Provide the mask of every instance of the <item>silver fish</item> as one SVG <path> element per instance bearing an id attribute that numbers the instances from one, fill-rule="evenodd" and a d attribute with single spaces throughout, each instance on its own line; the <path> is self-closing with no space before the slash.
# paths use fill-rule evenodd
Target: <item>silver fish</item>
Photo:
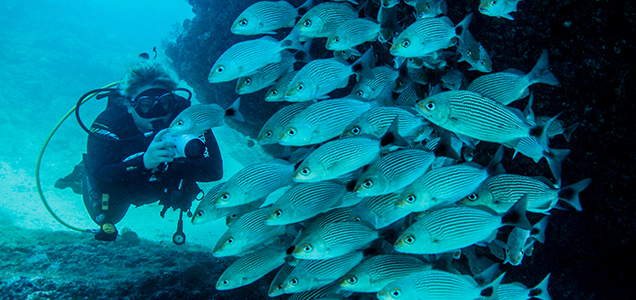
<path id="1" fill-rule="evenodd" d="M 363 258 L 362 252 L 354 252 L 348 254 L 329 259 L 315 260 L 301 260 L 284 281 L 283 288 L 284 293 L 296 293 L 318 288 L 326 285 L 338 279 L 351 269 L 361 262 Z"/>
<path id="2" fill-rule="evenodd" d="M 291 273 L 294 267 L 288 263 L 283 264 L 270 284 L 268 292 L 269 297 L 276 297 L 284 294 L 283 289 L 283 285 L 287 276 Z"/>
<path id="3" fill-rule="evenodd" d="M 506 211 L 518 200 L 525 194 L 528 198 L 528 211 L 538 213 L 546 213 L 555 205 L 558 200 L 564 201 L 579 211 L 582 210 L 578 194 L 590 185 L 591 179 L 585 179 L 569 186 L 558 188 L 547 179 L 542 177 L 529 177 L 520 175 L 508 174 L 499 174 L 490 177 L 472 194 L 460 201 L 462 205 L 477 206 L 482 205 L 487 206 L 499 213 Z"/>
<path id="4" fill-rule="evenodd" d="M 325 143 L 316 149 L 297 167 L 293 177 L 296 182 L 313 182 L 338 178 L 371 163 L 380 157 L 381 147 L 380 140 L 366 137 L 356 137 L 354 138 L 338 139 Z"/>
<path id="5" fill-rule="evenodd" d="M 285 257 L 287 256 L 286 249 L 266 248 L 246 255 L 233 262 L 220 276 L 216 284 L 216 290 L 226 290 L 233 289 L 250 284 L 264 276 L 273 270 L 285 264 Z"/>
<path id="6" fill-rule="evenodd" d="M 367 77 L 372 77 L 371 72 L 370 64 L 373 54 L 373 48 L 366 51 L 364 55 L 351 65 L 339 58 L 320 59 L 316 59 L 310 62 L 301 68 L 288 85 L 288 88 L 285 93 L 285 101 L 297 102 L 304 101 L 308 101 L 324 97 L 329 93 L 339 88 L 343 88 L 347 86 L 351 75 L 356 74 L 366 74 Z"/>
<path id="7" fill-rule="evenodd" d="M 282 58 L 280 62 L 272 63 L 258 69 L 256 73 L 242 77 L 237 80 L 237 84 L 235 90 L 240 95 L 247 94 L 255 92 L 273 84 L 278 79 L 289 72 L 293 71 L 296 60 L 293 55 L 288 51 L 282 51 Z"/>
<path id="8" fill-rule="evenodd" d="M 414 257 L 405 255 L 385 254 L 387 255 L 379 255 L 366 259 L 348 272 L 338 280 L 338 283 L 343 289 L 355 292 L 368 293 L 378 292 L 385 286 L 391 282 L 407 276 L 413 273 L 431 269 L 431 265 L 426 264 Z"/>
<path id="9" fill-rule="evenodd" d="M 292 31 L 288 37 L 282 41 L 278 41 L 270 36 L 266 36 L 259 39 L 245 41 L 234 44 L 224 52 L 220 56 L 213 65 L 209 74 L 208 79 L 209 83 L 216 83 L 229 81 L 244 76 L 250 75 L 254 73 L 259 69 L 269 64 L 279 62 L 282 60 L 281 52 L 287 49 L 301 50 L 302 46 L 297 39 L 297 32 Z"/>
<path id="10" fill-rule="evenodd" d="M 420 116 L 400 107 L 374 107 L 359 116 L 346 127 L 341 136 L 346 137 L 358 136 L 368 134 L 380 138 L 387 132 L 393 121 L 397 117 L 398 134 L 402 137 L 412 139 L 415 141 L 420 141 L 427 137 L 432 132 L 432 128 L 428 126 L 428 122 Z"/>
<path id="11" fill-rule="evenodd" d="M 361 175 L 354 189 L 355 193 L 360 197 L 380 195 L 391 193 L 399 190 L 410 184 L 425 173 L 433 162 L 435 158 L 434 153 L 426 150 L 410 149 L 396 151 L 388 154 L 374 163 Z"/>
<path id="12" fill-rule="evenodd" d="M 228 117 L 232 117 L 242 122 L 244 120 L 239 111 L 240 102 L 240 98 L 237 98 L 231 106 L 225 109 L 214 103 L 206 104 L 193 105 L 185 109 L 175 117 L 169 126 L 169 132 L 173 134 L 197 134 L 214 127 L 222 126 L 224 118 Z"/>
<path id="13" fill-rule="evenodd" d="M 329 210 L 340 201 L 346 191 L 346 187 L 338 183 L 327 181 L 320 181 L 322 182 L 296 184 L 289 189 L 272 205 L 268 214 L 265 219 L 267 225 L 282 225 L 294 223 L 306 220 Z"/>
<path id="14" fill-rule="evenodd" d="M 562 134 L 568 143 L 571 137 L 572 132 L 578 127 L 580 123 L 576 122 L 569 126 L 565 126 L 564 122 L 558 120 L 554 120 L 547 129 L 547 134 L 549 138 L 553 138 L 558 135 Z M 547 123 L 552 118 L 547 116 L 539 116 L 535 118 L 535 122 L 539 125 L 543 125 Z"/>
<path id="15" fill-rule="evenodd" d="M 236 255 L 247 252 L 258 246 L 267 242 L 271 242 L 272 238 L 285 232 L 285 226 L 267 226 L 264 219 L 269 210 L 269 207 L 263 207 L 248 213 L 242 216 L 236 221 L 232 223 L 214 247 L 213 254 L 216 257 L 222 257 Z"/>
<path id="16" fill-rule="evenodd" d="M 223 186 L 212 202 L 218 207 L 225 207 L 236 206 L 255 201 L 266 196 L 272 192 L 291 183 L 293 178 L 291 176 L 294 169 L 294 165 L 282 160 L 274 160 L 269 162 L 253 164 L 242 169 L 230 178 Z"/>
<path id="17" fill-rule="evenodd" d="M 470 70 L 477 70 L 481 72 L 488 73 L 492 71 L 492 61 L 489 55 L 485 49 L 481 44 L 477 42 L 468 29 L 464 29 L 460 36 L 460 38 L 457 47 L 457 51 L 461 56 L 458 62 L 464 61 L 468 62 L 471 66 Z"/>
<path id="18" fill-rule="evenodd" d="M 275 34 L 275 30 L 288 27 L 293 27 L 298 16 L 303 12 L 308 10 L 312 5 L 313 0 L 308 0 L 298 8 L 294 8 L 291 4 L 286 1 L 260 1 L 251 5 L 240 14 L 233 23 L 231 27 L 231 32 L 235 34 L 242 35 Z"/>
<path id="19" fill-rule="evenodd" d="M 237 206 L 224 208 L 218 208 L 213 204 L 213 200 L 217 195 L 224 183 L 222 183 L 215 186 L 207 192 L 195 210 L 192 219 L 192 224 L 197 225 L 228 217 L 233 220 L 246 213 L 258 208 L 263 204 L 265 200 L 264 198 L 260 201 L 256 201 Z"/>
<path id="20" fill-rule="evenodd" d="M 532 159 L 537 163 L 542 159 L 545 158 L 555 179 L 559 182 L 561 179 L 562 167 L 562 163 L 569 154 L 571 150 L 567 149 L 554 149 L 545 145 L 541 145 L 539 139 L 535 137 L 525 137 L 518 141 L 518 143 L 514 146 L 515 152 L 513 159 L 518 152 Z"/>
<path id="21" fill-rule="evenodd" d="M 275 82 L 270 88 L 267 92 L 265 97 L 265 101 L 270 102 L 280 102 L 285 101 L 284 97 L 285 93 L 288 88 L 289 84 L 298 71 L 293 71 L 284 75 Z"/>
<path id="22" fill-rule="evenodd" d="M 416 13 L 417 18 L 432 18 L 442 14 L 446 15 L 447 9 L 447 5 L 445 0 L 415 0 L 416 4 L 414 6 Z M 412 1 L 408 1 L 407 4 L 411 5 Z"/>
<path id="23" fill-rule="evenodd" d="M 311 38 L 327 37 L 344 21 L 357 18 L 358 16 L 357 12 L 347 3 L 324 2 L 315 6 L 302 16 L 294 28 L 299 32 L 302 41 Z"/>
<path id="24" fill-rule="evenodd" d="M 293 257 L 301 259 L 327 259 L 345 255 L 361 248 L 379 237 L 378 232 L 358 222 L 339 222 L 327 224 L 308 233 L 304 238 L 299 240 L 296 244 L 293 253 Z"/>
<path id="25" fill-rule="evenodd" d="M 503 148 L 501 146 L 487 167 L 483 167 L 475 163 L 469 162 L 461 164 L 434 169 L 427 172 L 403 190 L 398 199 L 396 205 L 403 208 L 408 211 L 416 212 L 423 211 L 436 207 L 440 207 L 452 204 L 473 193 L 489 176 L 504 172 L 501 162 L 503 155 Z"/>
<path id="26" fill-rule="evenodd" d="M 548 50 L 544 50 L 541 56 L 531 71 L 526 74 L 521 71 L 515 69 L 511 69 L 501 72 L 483 75 L 474 80 L 468 87 L 468 90 L 472 91 L 506 105 L 516 100 L 524 98 L 529 95 L 528 87 L 536 83 L 542 83 L 555 86 L 559 84 L 558 80 L 555 76 L 549 69 Z"/>
<path id="27" fill-rule="evenodd" d="M 343 131 L 345 127 L 359 115 L 372 108 L 375 104 L 351 99 L 342 98 L 340 99 L 331 99 L 318 102 L 311 105 L 293 118 L 288 124 L 287 128 L 279 138 L 279 144 L 287 146 L 303 146 L 325 142 L 326 141 L 339 136 Z"/>
<path id="28" fill-rule="evenodd" d="M 501 17 L 511 20 L 515 20 L 509 13 L 517 11 L 517 5 L 520 0 L 480 0 L 479 11 L 483 14 L 488 16 L 500 18 Z"/>
<path id="29" fill-rule="evenodd" d="M 310 102 L 302 102 L 288 105 L 280 109 L 270 117 L 263 126 L 256 139 L 260 145 L 278 144 L 278 139 L 286 128 L 290 120 L 292 119 L 310 105 L 313 104 Z"/>
<path id="30" fill-rule="evenodd" d="M 506 284 L 502 284 L 498 287 L 497 292 L 498 299 L 502 300 L 533 299 L 550 300 L 551 298 L 548 291 L 548 285 L 550 274 L 548 274 L 541 282 L 534 287 L 530 288 L 527 287 L 523 284 L 516 282 Z"/>
<path id="31" fill-rule="evenodd" d="M 411 211 L 395 205 L 399 195 L 390 192 L 389 194 L 369 197 L 364 197 L 360 203 L 354 207 L 350 219 L 352 221 L 362 221 L 372 225 L 377 230 L 388 226 L 408 215 Z"/>
<path id="32" fill-rule="evenodd" d="M 399 71 L 387 66 L 380 66 L 371 69 L 372 77 L 360 77 L 353 89 L 351 93 L 368 100 L 373 100 L 381 94 L 387 88 L 393 89 L 395 85 L 395 81 L 399 75 Z"/>
<path id="33" fill-rule="evenodd" d="M 504 264 L 508 263 L 514 266 L 520 265 L 525 254 L 527 254 L 526 250 L 533 246 L 534 240 L 544 243 L 545 241 L 545 230 L 547 226 L 548 219 L 547 215 L 533 226 L 531 230 L 527 230 L 520 228 L 513 228 L 509 235 L 504 248 L 506 252 L 506 259 L 504 260 Z"/>
<path id="34" fill-rule="evenodd" d="M 494 215 L 487 211 L 471 207 L 459 206 L 443 208 L 426 213 L 402 233 L 395 243 L 396 249 L 401 252 L 419 254 L 435 254 L 451 252 L 488 239 L 501 227 L 509 225 L 530 229 L 531 225 L 525 216 L 526 210 L 527 197 L 524 197 L 504 215 Z"/>
<path id="35" fill-rule="evenodd" d="M 340 286 L 334 283 L 329 284 L 319 288 L 307 291 L 296 293 L 290 296 L 287 300 L 342 300 L 346 299 L 354 293 L 341 289 Z"/>
<path id="36" fill-rule="evenodd" d="M 447 17 L 419 19 L 404 30 L 395 40 L 390 50 L 392 55 L 402 57 L 420 57 L 455 45 L 453 38 L 457 37 L 456 31 L 458 27 L 467 29 L 473 14 L 469 14 L 462 22 L 455 26 L 451 20 Z"/>
<path id="37" fill-rule="evenodd" d="M 426 270 L 428 271 L 417 272 L 388 284 L 378 292 L 377 298 L 381 300 L 416 299 L 472 300 L 480 298 L 484 294 L 492 294 L 492 296 L 482 299 L 498 299 L 496 293 L 498 287 L 505 273 L 501 275 L 491 283 L 486 286 L 479 286 L 475 280 L 468 276 L 455 274 L 449 272 L 437 270 Z M 487 292 L 492 289 L 491 293 Z"/>
<path id="38" fill-rule="evenodd" d="M 369 19 L 356 18 L 344 21 L 333 31 L 327 39 L 326 46 L 327 49 L 333 51 L 341 51 L 354 48 L 366 42 L 372 42 L 377 40 L 381 27 L 379 23 Z"/>

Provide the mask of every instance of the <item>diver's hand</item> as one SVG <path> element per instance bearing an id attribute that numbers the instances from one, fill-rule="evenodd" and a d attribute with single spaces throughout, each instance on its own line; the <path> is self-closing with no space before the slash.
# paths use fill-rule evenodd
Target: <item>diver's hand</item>
<path id="1" fill-rule="evenodd" d="M 167 129 L 163 129 L 156 134 L 152 142 L 151 142 L 143 156 L 143 161 L 146 168 L 150 170 L 158 167 L 160 164 L 172 162 L 174 160 L 175 150 L 174 152 L 175 145 L 171 143 L 162 140 L 163 136 L 168 132 Z"/>

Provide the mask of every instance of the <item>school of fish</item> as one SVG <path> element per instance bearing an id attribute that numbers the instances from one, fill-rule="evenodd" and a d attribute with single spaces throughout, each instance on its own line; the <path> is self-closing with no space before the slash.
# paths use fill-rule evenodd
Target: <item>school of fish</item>
<path id="1" fill-rule="evenodd" d="M 271 272 L 277 272 L 268 291 L 269 298 L 287 294 L 291 299 L 549 299 L 548 275 L 533 288 L 518 282 L 508 282 L 502 269 L 522 265 L 524 256 L 543 255 L 541 243 L 550 242 L 545 233 L 551 208 L 583 210 L 578 196 L 592 181 L 588 178 L 562 186 L 561 165 L 571 150 L 549 148 L 550 140 L 562 134 L 568 142 L 577 124 L 565 124 L 553 116 L 534 117 L 531 85 L 542 84 L 558 87 L 559 81 L 549 68 L 549 50 L 543 51 L 529 72 L 494 66 L 485 46 L 478 42 L 468 30 L 474 15 L 466 14 L 462 20 L 452 20 L 444 14 L 454 6 L 445 0 L 318 1 L 308 0 L 296 7 L 285 1 L 257 1 L 247 8 L 228 27 L 234 35 L 257 36 L 229 46 L 212 65 L 208 79 L 211 84 L 237 79 L 237 93 L 242 95 L 268 89 L 262 102 L 289 102 L 268 119 L 255 140 L 263 146 L 276 144 L 297 147 L 294 153 L 247 166 L 206 193 L 193 214 L 192 223 L 198 225 L 224 218 L 228 228 L 212 249 L 214 257 L 237 257 L 215 283 L 218 290 L 236 289 L 253 283 Z M 238 101 L 227 110 L 215 105 L 195 105 L 185 110 L 169 127 L 172 134 L 196 133 L 222 124 L 224 118 L 240 116 Z M 544 157 L 551 172 L 540 177 L 506 173 L 501 158 L 512 153 L 525 155 L 539 164 Z M 517 12 L 519 0 L 477 0 L 473 9 L 486 16 L 513 20 L 512 12 Z M 480 142 L 500 144 L 495 154 L 474 151 Z M 458 67 L 467 71 L 485 73 L 469 83 Z M 527 98 L 529 103 L 523 111 L 508 105 Z M 491 161 L 485 166 L 475 162 L 477 152 L 481 161 Z M 280 42 L 269 34 L 285 36 Z M 523 18 L 522 4 L 516 18 Z M 311 58 L 310 53 L 321 53 L 320 57 Z"/>

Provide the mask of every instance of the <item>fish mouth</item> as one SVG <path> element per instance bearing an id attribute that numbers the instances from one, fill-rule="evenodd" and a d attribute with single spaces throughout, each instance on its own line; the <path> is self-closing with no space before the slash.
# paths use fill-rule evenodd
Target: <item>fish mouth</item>
<path id="1" fill-rule="evenodd" d="M 398 200 L 395 204 L 396 207 L 404 208 L 407 207 L 408 203 L 405 199 L 402 199 Z"/>

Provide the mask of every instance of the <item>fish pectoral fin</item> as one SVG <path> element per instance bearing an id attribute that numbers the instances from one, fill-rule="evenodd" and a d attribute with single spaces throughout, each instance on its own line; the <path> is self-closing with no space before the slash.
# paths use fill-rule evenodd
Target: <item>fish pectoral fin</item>
<path id="1" fill-rule="evenodd" d="M 510 14 L 507 14 L 502 16 L 503 17 L 510 20 L 514 20 L 514 19 Z"/>

